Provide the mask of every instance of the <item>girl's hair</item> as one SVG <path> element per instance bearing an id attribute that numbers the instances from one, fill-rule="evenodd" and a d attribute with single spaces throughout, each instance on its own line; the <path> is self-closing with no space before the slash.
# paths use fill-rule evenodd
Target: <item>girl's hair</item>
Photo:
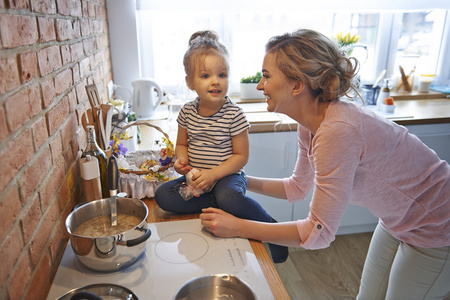
<path id="1" fill-rule="evenodd" d="M 266 52 L 275 54 L 275 61 L 279 69 L 283 72 L 285 76 L 293 80 L 304 82 L 309 88 L 313 96 L 315 96 L 317 102 L 322 101 L 324 102 L 336 100 L 343 95 L 348 95 L 350 88 L 356 90 L 352 83 L 352 79 L 358 71 L 359 63 L 354 57 L 346 58 L 344 51 L 339 50 L 338 44 L 334 42 L 322 34 L 312 30 L 303 29 L 294 32 L 285 34 L 271 38 L 266 45 Z"/>
<path id="2" fill-rule="evenodd" d="M 229 55 L 228 51 L 224 45 L 219 42 L 219 36 L 213 31 L 206 30 L 196 32 L 190 37 L 189 42 L 189 48 L 184 56 L 183 63 L 185 69 L 186 75 L 190 76 L 195 69 L 196 64 L 202 57 L 213 54 L 215 55 L 219 55 L 223 58 L 228 70 L 229 68 Z"/>

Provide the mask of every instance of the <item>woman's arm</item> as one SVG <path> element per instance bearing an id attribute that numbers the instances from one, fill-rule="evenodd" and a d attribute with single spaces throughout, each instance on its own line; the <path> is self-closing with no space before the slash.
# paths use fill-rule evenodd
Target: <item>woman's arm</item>
<path id="1" fill-rule="evenodd" d="M 248 186 L 247 184 L 247 189 L 250 191 L 261 194 L 276 198 L 287 199 L 283 182 L 283 179 L 273 178 L 263 178 L 251 176 L 247 176 Z"/>
<path id="2" fill-rule="evenodd" d="M 301 242 L 297 229 L 296 222 L 271 223 L 259 222 L 238 218 L 219 209 L 213 208 L 205 208 L 201 214 L 200 213 L 201 224 L 218 237 L 239 237 L 263 241 L 286 246 L 299 247 Z"/>

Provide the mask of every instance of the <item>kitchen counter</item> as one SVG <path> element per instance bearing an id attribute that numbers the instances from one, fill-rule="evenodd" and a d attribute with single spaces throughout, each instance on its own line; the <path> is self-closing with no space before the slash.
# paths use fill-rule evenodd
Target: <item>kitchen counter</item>
<path id="1" fill-rule="evenodd" d="M 275 299 L 290 299 L 288 294 L 264 246 L 261 242 L 253 240 L 249 240 L 251 246 L 265 277 Z M 149 209 L 149 215 L 147 219 L 148 223 L 162 222 L 193 219 L 198 218 L 199 214 L 179 215 L 164 211 L 157 205 L 153 198 L 142 199 Z"/>

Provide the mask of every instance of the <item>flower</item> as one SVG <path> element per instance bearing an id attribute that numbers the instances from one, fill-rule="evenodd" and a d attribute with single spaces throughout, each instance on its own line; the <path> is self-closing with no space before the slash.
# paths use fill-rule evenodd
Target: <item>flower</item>
<path id="1" fill-rule="evenodd" d="M 352 35 L 349 31 L 345 36 L 342 32 L 342 31 L 338 33 L 335 38 L 338 43 L 340 47 L 342 47 L 354 44 L 358 42 L 360 38 L 360 36 L 356 34 Z"/>
<path id="2" fill-rule="evenodd" d="M 110 145 L 112 149 L 112 152 L 115 157 L 119 157 L 119 155 L 125 155 L 128 150 L 120 141 L 121 139 L 126 140 L 130 139 L 127 133 L 125 133 L 117 137 L 115 133 L 113 136 L 113 140 L 110 141 Z"/>

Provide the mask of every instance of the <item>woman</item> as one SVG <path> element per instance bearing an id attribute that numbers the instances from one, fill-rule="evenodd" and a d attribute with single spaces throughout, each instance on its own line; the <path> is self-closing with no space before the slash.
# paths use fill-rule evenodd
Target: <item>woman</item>
<path id="1" fill-rule="evenodd" d="M 204 209 L 200 217 L 204 226 L 216 235 L 222 237 L 244 237 L 283 245 L 315 249 L 326 248 L 333 241 L 346 207 L 350 203 L 366 207 L 380 220 L 374 233 L 364 267 L 358 299 L 411 299 L 444 298 L 450 291 L 450 177 L 450 167 L 416 137 L 408 133 L 406 129 L 353 104 L 339 100 L 352 88 L 351 80 L 357 70 L 357 62 L 346 57 L 331 40 L 319 33 L 309 30 L 301 30 L 272 38 L 266 46 L 266 53 L 263 64 L 263 78 L 257 88 L 264 91 L 267 101 L 267 111 L 285 114 L 298 122 L 298 140 L 299 150 L 297 162 L 292 177 L 283 179 L 265 179 L 248 176 L 248 190 L 294 202 L 304 199 L 314 184 L 314 191 L 310 206 L 310 211 L 306 219 L 290 222 L 271 224 L 239 219 L 215 208 Z"/>

